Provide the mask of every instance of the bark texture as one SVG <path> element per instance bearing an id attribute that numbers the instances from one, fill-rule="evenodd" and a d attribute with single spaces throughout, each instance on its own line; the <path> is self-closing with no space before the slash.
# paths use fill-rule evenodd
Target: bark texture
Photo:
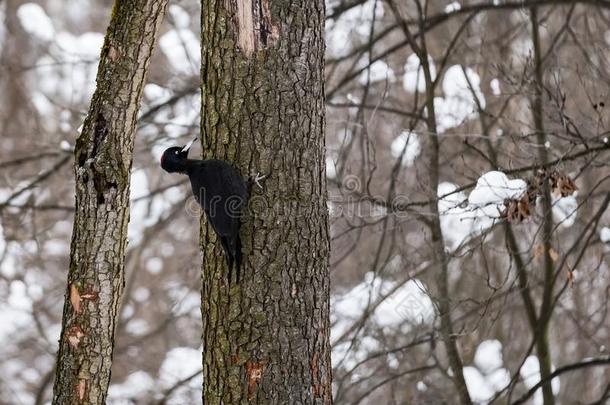
<path id="1" fill-rule="evenodd" d="M 245 178 L 260 172 L 267 175 L 263 190 L 254 187 L 241 229 L 244 259 L 241 284 L 228 284 L 226 267 L 219 242 L 204 218 L 201 238 L 203 254 L 202 283 L 204 398 L 206 404 L 272 403 L 277 404 L 331 404 L 331 371 L 329 337 L 329 245 L 324 128 L 324 1 L 205 0 L 202 7 L 202 136 L 204 158 L 216 158 L 233 162 Z"/>
<path id="2" fill-rule="evenodd" d="M 127 2 L 116 0 L 103 47 L 97 77 L 97 86 L 81 134 L 77 140 L 75 150 L 76 204 L 71 250 L 71 256 L 54 388 L 53 403 L 62 405 L 80 403 L 104 405 L 110 376 L 117 312 L 124 284 L 124 260 L 127 242 L 127 227 L 129 219 L 129 184 L 136 120 L 149 61 L 168 0 L 139 0 Z"/>

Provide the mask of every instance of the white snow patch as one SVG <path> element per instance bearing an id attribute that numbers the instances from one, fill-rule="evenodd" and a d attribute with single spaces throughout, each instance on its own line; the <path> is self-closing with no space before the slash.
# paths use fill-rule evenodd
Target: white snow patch
<path id="1" fill-rule="evenodd" d="M 55 30 L 51 20 L 42 7 L 35 3 L 25 3 L 18 8 L 16 13 L 22 26 L 25 31 L 43 41 L 51 41 L 55 35 Z"/>
<path id="2" fill-rule="evenodd" d="M 418 135 L 413 132 L 403 131 L 399 136 L 395 138 L 391 145 L 391 153 L 394 158 L 399 158 L 402 154 L 402 159 L 401 164 L 407 167 L 411 167 L 416 159 L 421 154 L 421 147 Z"/>
<path id="3" fill-rule="evenodd" d="M 425 92 L 426 84 L 423 69 L 421 66 L 420 60 L 416 54 L 411 54 L 407 59 L 407 61 L 404 67 L 403 84 L 403 88 L 410 93 L 417 91 L 421 93 Z M 428 61 L 431 78 L 434 81 L 436 77 L 436 70 L 434 62 L 432 58 L 428 55 Z"/>
<path id="4" fill-rule="evenodd" d="M 352 345 L 352 339 L 333 346 L 332 351 L 332 356 L 334 364 L 341 364 L 342 368 L 350 370 L 363 361 L 372 353 L 380 350 L 382 346 L 375 338 L 368 336 L 363 336 L 362 338 L 354 340 Z"/>
<path id="5" fill-rule="evenodd" d="M 44 245 L 44 253 L 54 256 L 65 256 L 69 253 L 70 249 L 69 244 L 65 240 L 59 239 L 51 239 L 46 241 Z"/>
<path id="6" fill-rule="evenodd" d="M 50 48 L 50 55 L 43 56 L 36 62 L 37 68 L 34 73 L 38 91 L 45 97 L 53 100 L 58 98 L 65 103 L 78 104 L 88 102 L 94 90 L 100 50 L 104 39 L 102 34 L 95 32 L 88 32 L 78 36 L 73 35 L 67 32 L 59 32 Z M 42 105 L 39 99 L 37 108 L 48 109 L 51 107 Z"/>
<path id="7" fill-rule="evenodd" d="M 575 222 L 578 205 L 575 195 L 563 197 L 557 197 L 553 195 L 552 198 L 552 202 L 553 206 L 552 210 L 555 221 L 559 222 L 562 227 L 567 228 L 571 227 Z"/>
<path id="8" fill-rule="evenodd" d="M 487 401 L 496 393 L 492 386 L 488 383 L 483 375 L 474 367 L 469 366 L 463 368 L 464 379 L 466 383 L 468 391 L 472 400 L 479 404 L 487 404 Z"/>
<path id="9" fill-rule="evenodd" d="M 190 29 L 186 28 L 179 28 L 166 32 L 159 40 L 159 44 L 161 49 L 168 59 L 173 68 L 178 72 L 192 74 L 196 73 L 200 63 L 200 44 L 198 39 Z"/>
<path id="10" fill-rule="evenodd" d="M 331 179 L 335 179 L 337 175 L 337 171 L 334 157 L 328 156 L 326 158 L 326 174 L 327 178 Z"/>
<path id="11" fill-rule="evenodd" d="M 481 211 L 480 214 L 491 218 L 495 218 L 499 217 L 503 208 L 503 203 L 505 199 L 514 199 L 519 197 L 527 190 L 527 184 L 524 180 L 518 179 L 509 180 L 507 176 L 502 172 L 498 171 L 490 171 L 481 176 L 477 181 L 477 185 L 468 198 L 469 204 Z"/>
<path id="12" fill-rule="evenodd" d="M 502 344 L 497 340 L 487 340 L 480 343 L 476 349 L 474 361 L 476 367 L 464 367 L 463 371 L 468 390 L 474 402 L 481 404 L 485 404 L 498 392 L 504 389 L 510 382 L 510 375 L 509 371 L 502 367 L 503 363 L 502 356 Z"/>
<path id="13" fill-rule="evenodd" d="M 4 237 L 4 230 L 2 225 L 1 218 L 0 219 L 0 258 L 4 256 L 4 253 L 6 249 L 6 241 Z"/>
<path id="14" fill-rule="evenodd" d="M 493 95 L 497 96 L 501 95 L 501 91 L 499 79 L 495 78 L 490 81 L 490 86 Z"/>
<path id="15" fill-rule="evenodd" d="M 610 227 L 603 227 L 600 231 L 600 240 L 604 243 L 609 243 L 610 241 Z M 1 252 L 1 248 L 0 250 Z"/>
<path id="16" fill-rule="evenodd" d="M 128 323 L 126 324 L 125 329 L 129 334 L 136 336 L 140 336 L 144 335 L 149 332 L 150 329 L 149 324 L 146 320 L 138 318 L 134 319 L 130 319 Z"/>
<path id="17" fill-rule="evenodd" d="M 200 316 L 200 310 L 201 300 L 199 292 L 194 291 L 186 287 L 175 282 L 170 282 L 167 289 L 167 293 L 172 300 L 172 311 L 176 316 L 180 316 L 188 314 L 194 317 Z"/>
<path id="18" fill-rule="evenodd" d="M 5 21 L 6 13 L 5 8 L 6 10 L 6 2 L 2 2 L 1 4 L 0 2 L 0 55 L 2 52 L 6 35 L 6 31 L 4 21 Z"/>
<path id="19" fill-rule="evenodd" d="M 327 20 L 325 29 L 326 33 L 326 38 L 327 50 L 329 54 L 338 57 L 346 55 L 351 49 L 353 45 L 358 43 L 363 40 L 367 39 L 370 34 L 371 25 L 375 16 L 376 26 L 379 26 L 379 21 L 384 15 L 384 8 L 382 2 L 372 0 L 368 0 L 362 4 L 352 8 L 343 13 L 337 20 Z"/>
<path id="20" fill-rule="evenodd" d="M 172 94 L 171 90 L 165 88 L 153 83 L 145 84 L 144 91 L 144 97 L 148 100 L 150 104 L 155 105 L 160 104 L 165 102 L 171 98 Z"/>
<path id="21" fill-rule="evenodd" d="M 163 260 L 158 257 L 152 257 L 147 260 L 146 263 L 145 268 L 146 266 L 147 271 L 153 274 L 157 274 L 161 272 L 163 268 Z"/>
<path id="22" fill-rule="evenodd" d="M 394 329 L 403 332 L 408 332 L 413 325 L 432 322 L 434 317 L 435 310 L 432 302 L 428 295 L 426 286 L 420 281 L 414 278 L 405 283 L 378 305 L 369 320 L 378 327 L 390 330 Z M 345 294 L 335 295 L 331 298 L 332 304 L 331 318 L 333 323 L 331 334 L 332 338 L 339 338 L 354 322 L 360 318 L 369 305 L 376 303 L 382 297 L 388 294 L 397 286 L 396 282 L 381 279 L 370 272 L 365 275 L 364 281 L 354 287 Z"/>
<path id="23" fill-rule="evenodd" d="M 190 17 L 188 13 L 181 7 L 177 5 L 170 5 L 168 11 L 173 20 L 174 23 L 177 28 L 187 28 L 190 24 Z"/>
<path id="24" fill-rule="evenodd" d="M 526 182 L 519 179 L 509 180 L 504 173 L 497 171 L 491 171 L 484 174 L 478 179 L 476 187 L 467 199 L 463 192 L 453 192 L 459 187 L 452 183 L 444 182 L 438 185 L 438 196 L 441 197 L 450 193 L 454 193 L 439 200 L 439 208 L 441 227 L 446 245 L 450 250 L 454 250 L 471 238 L 490 228 L 499 217 L 502 210 L 504 200 L 508 198 L 518 198 L 526 189 Z"/>
<path id="25" fill-rule="evenodd" d="M 477 99 L 482 109 L 486 106 L 485 98 L 480 88 L 480 78 L 478 74 L 470 68 L 465 68 L 465 75 L 461 65 L 452 65 L 445 73 L 442 84 L 444 97 L 434 97 L 434 104 L 438 132 L 442 133 L 448 129 L 456 127 L 468 120 L 476 118 L 478 115 Z"/>
<path id="26" fill-rule="evenodd" d="M 154 379 L 147 373 L 143 371 L 136 371 L 128 376 L 122 384 L 112 384 L 108 390 L 108 405 L 117 405 L 130 404 L 136 402 L 148 393 L 154 391 L 156 385 Z"/>
<path id="27" fill-rule="evenodd" d="M 361 74 L 359 78 L 359 83 L 364 85 L 368 82 L 372 83 L 382 81 L 394 82 L 395 78 L 393 70 L 389 67 L 385 61 L 381 60 L 377 60 L 370 65 L 368 69 L 364 70 Z"/>
<path id="28" fill-rule="evenodd" d="M 131 205 L 130 220 L 128 228 L 128 236 L 130 243 L 137 244 L 141 239 L 146 228 L 156 224 L 169 209 L 184 198 L 184 192 L 180 186 L 172 187 L 149 198 L 144 198 L 150 195 L 147 177 L 143 168 L 132 171 L 130 194 Z"/>
<path id="29" fill-rule="evenodd" d="M 446 6 L 444 11 L 446 12 L 444 13 L 451 13 L 457 11 L 458 11 L 461 9 L 461 5 L 458 1 L 454 1 Z"/>
<path id="30" fill-rule="evenodd" d="M 148 300 L 150 296 L 150 290 L 144 287 L 139 287 L 134 290 L 133 295 L 134 300 L 138 302 L 143 302 Z"/>
<path id="31" fill-rule="evenodd" d="M 496 340 L 486 340 L 479 344 L 476 350 L 474 360 L 475 365 L 484 373 L 490 373 L 501 367 L 503 363 L 502 358 L 502 345 L 500 341 Z"/>
<path id="32" fill-rule="evenodd" d="M 519 372 L 525 384 L 529 390 L 540 381 L 540 371 L 539 362 L 537 356 L 531 355 L 525 361 Z M 538 389 L 531 400 L 534 405 L 543 405 L 542 389 Z M 555 395 L 559 392 L 560 386 L 560 381 L 559 377 L 552 378 L 551 384 L 552 390 Z M 554 369 L 553 365 L 550 369 Z"/>
<path id="33" fill-rule="evenodd" d="M 194 349 L 186 347 L 178 347 L 168 351 L 159 371 L 159 379 L 164 387 L 168 388 L 173 386 L 178 382 L 187 378 L 194 374 L 202 368 L 201 363 L 201 356 L 202 349 Z M 203 382 L 202 372 L 198 376 L 192 379 L 186 384 L 174 391 L 167 405 L 175 405 L 189 403 L 196 403 L 201 402 L 201 389 Z"/>

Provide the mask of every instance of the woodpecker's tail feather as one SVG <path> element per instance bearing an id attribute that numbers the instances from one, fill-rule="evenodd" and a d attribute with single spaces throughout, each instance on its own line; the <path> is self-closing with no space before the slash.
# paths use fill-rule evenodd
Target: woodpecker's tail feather
<path id="1" fill-rule="evenodd" d="M 220 240 L 224 250 L 227 263 L 228 271 L 228 279 L 229 285 L 231 284 L 233 267 L 235 266 L 236 272 L 236 280 L 239 284 L 241 274 L 240 274 L 242 258 L 241 245 L 241 241 L 238 235 L 236 239 L 237 240 L 233 241 L 226 237 L 221 237 Z"/>

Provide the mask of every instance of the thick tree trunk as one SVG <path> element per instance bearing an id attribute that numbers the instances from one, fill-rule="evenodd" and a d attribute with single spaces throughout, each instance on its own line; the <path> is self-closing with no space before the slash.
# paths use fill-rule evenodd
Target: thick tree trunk
<path id="1" fill-rule="evenodd" d="M 168 0 L 139 0 L 127 2 L 116 0 L 101 56 L 97 78 L 97 85 L 86 120 L 75 147 L 76 207 L 71 248 L 71 257 L 54 389 L 53 403 L 62 405 L 75 403 L 104 404 L 110 376 L 117 311 L 124 283 L 124 259 L 127 242 L 127 228 L 129 217 L 129 184 L 136 119 L 150 57 Z"/>
<path id="2" fill-rule="evenodd" d="M 202 139 L 205 158 L 218 158 L 233 162 L 245 178 L 260 172 L 269 176 L 264 180 L 264 190 L 253 187 L 248 212 L 242 221 L 241 233 L 244 259 L 241 284 L 228 284 L 227 269 L 219 242 L 205 221 L 202 225 L 202 247 L 204 255 L 202 278 L 204 400 L 206 404 L 270 403 L 283 404 L 331 404 L 331 371 L 329 337 L 329 247 L 324 128 L 324 1 L 205 0 L 202 7 Z"/>

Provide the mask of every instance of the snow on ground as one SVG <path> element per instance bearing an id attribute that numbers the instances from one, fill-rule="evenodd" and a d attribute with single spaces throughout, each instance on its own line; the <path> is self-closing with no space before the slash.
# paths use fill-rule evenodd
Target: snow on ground
<path id="1" fill-rule="evenodd" d="M 334 20 L 330 19 L 326 21 L 326 36 L 327 52 L 334 57 L 340 57 L 346 55 L 351 49 L 353 45 L 367 39 L 369 35 L 374 15 L 376 22 L 384 16 L 384 10 L 383 3 L 375 0 L 367 0 L 361 5 L 354 7 L 343 13 L 338 19 Z M 329 4 L 327 14 L 331 14 L 332 10 L 333 4 Z"/>
<path id="2" fill-rule="evenodd" d="M 531 355 L 525 361 L 519 372 L 527 388 L 530 389 L 540 381 L 540 371 L 539 362 L 537 356 Z M 543 403 L 542 391 L 539 388 L 534 395 L 531 402 L 534 405 L 542 405 Z M 551 383 L 553 394 L 558 394 L 560 387 L 560 380 L 558 376 L 552 379 Z M 550 369 L 554 369 L 553 365 Z"/>
<path id="3" fill-rule="evenodd" d="M 38 39 L 44 41 L 51 41 L 55 36 L 55 30 L 51 20 L 42 7 L 35 3 L 23 3 L 17 10 L 17 16 L 24 30 Z"/>
<path id="4" fill-rule="evenodd" d="M 603 227 L 600 231 L 600 240 L 604 243 L 609 243 L 610 241 L 610 227 Z"/>
<path id="5" fill-rule="evenodd" d="M 526 182 L 520 179 L 509 179 L 504 173 L 497 171 L 491 171 L 482 175 L 478 180 L 475 188 L 468 197 L 462 192 L 454 193 L 439 200 L 439 207 L 441 227 L 446 245 L 450 250 L 454 250 L 471 238 L 483 232 L 492 226 L 499 216 L 503 208 L 503 201 L 508 198 L 517 198 L 525 192 L 527 186 Z M 456 190 L 459 186 L 448 182 L 442 182 L 438 188 L 438 196 L 441 197 Z"/>
<path id="6" fill-rule="evenodd" d="M 412 166 L 415 160 L 421 152 L 421 147 L 418 135 L 413 132 L 403 131 L 399 136 L 395 138 L 391 145 L 391 153 L 394 158 L 399 158 L 402 154 L 402 165 L 408 167 Z"/>
<path id="7" fill-rule="evenodd" d="M 359 84 L 364 85 L 368 82 L 372 83 L 382 81 L 395 82 L 395 76 L 393 71 L 384 60 L 377 60 L 370 65 L 368 69 L 364 70 L 361 74 L 359 78 Z"/>
<path id="8" fill-rule="evenodd" d="M 480 78 L 478 74 L 470 68 L 464 68 L 460 65 L 453 65 L 447 69 L 443 77 L 442 86 L 444 97 L 434 97 L 434 104 L 438 132 L 443 133 L 448 129 L 456 127 L 468 120 L 476 118 L 478 115 L 477 99 L 482 109 L 486 104 L 484 95 L 480 88 Z"/>
<path id="9" fill-rule="evenodd" d="M 426 86 L 423 70 L 421 66 L 420 60 L 416 54 L 412 54 L 408 57 L 404 67 L 403 84 L 403 88 L 410 93 L 417 91 L 421 93 L 425 92 Z M 436 79 L 436 68 L 433 60 L 429 55 L 428 62 L 432 80 Z"/>
<path id="10" fill-rule="evenodd" d="M 470 395 L 473 401 L 480 404 L 484 404 L 498 392 L 505 388 L 510 382 L 510 373 L 504 368 L 502 368 L 503 363 L 502 354 L 502 344 L 497 340 L 487 340 L 480 343 L 477 348 L 475 353 L 474 362 L 475 366 L 468 366 L 463 369 L 465 381 Z"/>

